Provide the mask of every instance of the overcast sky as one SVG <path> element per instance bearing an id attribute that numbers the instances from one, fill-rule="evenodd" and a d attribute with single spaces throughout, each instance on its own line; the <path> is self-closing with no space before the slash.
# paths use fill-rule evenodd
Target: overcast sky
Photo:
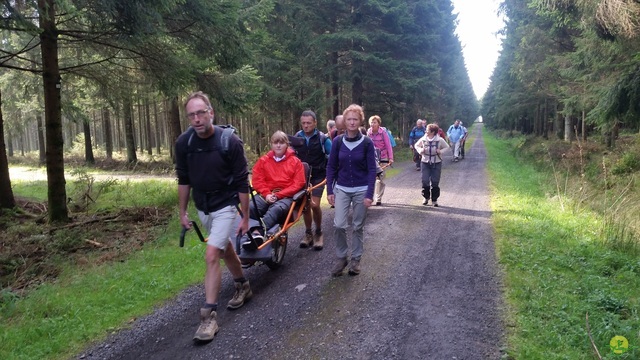
<path id="1" fill-rule="evenodd" d="M 502 18 L 498 18 L 497 11 L 500 0 L 452 0 L 455 10 L 458 14 L 458 22 L 457 33 L 462 44 L 465 62 L 476 96 L 480 99 L 487 90 L 492 72 L 499 54 L 501 44 L 500 37 L 495 33 L 504 26 Z"/>

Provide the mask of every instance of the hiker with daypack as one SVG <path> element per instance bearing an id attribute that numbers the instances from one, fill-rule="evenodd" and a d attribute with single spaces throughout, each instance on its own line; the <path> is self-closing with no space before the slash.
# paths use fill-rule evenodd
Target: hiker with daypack
<path id="1" fill-rule="evenodd" d="M 317 129 L 317 121 L 315 112 L 309 110 L 305 110 L 300 117 L 301 130 L 294 135 L 299 138 L 297 142 L 290 142 L 297 156 L 302 162 L 306 162 L 311 168 L 311 172 L 310 185 L 315 186 L 325 180 L 327 159 L 331 150 L 331 141 L 328 136 Z M 324 186 L 320 186 L 312 190 L 310 206 L 303 212 L 303 216 L 305 225 L 305 234 L 300 243 L 300 248 L 306 248 L 313 247 L 314 250 L 323 250 L 322 211 L 320 203 L 324 190 Z M 315 232 L 311 227 L 315 223 Z"/>
<path id="2" fill-rule="evenodd" d="M 461 141 L 465 133 L 464 129 L 460 125 L 460 120 L 456 119 L 453 125 L 450 126 L 447 132 L 447 135 L 449 139 L 449 145 L 453 147 L 453 161 L 455 162 L 459 161 L 460 155 L 460 149 Z"/>
<path id="3" fill-rule="evenodd" d="M 438 126 L 434 124 L 429 124 L 425 135 L 415 143 L 416 150 L 421 154 L 422 186 L 423 205 L 429 205 L 429 199 L 434 207 L 438 207 L 438 199 L 440 195 L 440 189 L 439 184 L 441 175 L 442 161 L 441 155 L 443 150 L 450 147 L 446 141 L 438 135 Z"/>
<path id="4" fill-rule="evenodd" d="M 387 130 L 381 126 L 382 122 L 380 116 L 374 115 L 369 118 L 369 123 L 370 127 L 367 132 L 367 136 L 372 140 L 376 149 L 379 150 L 379 155 L 378 160 L 383 171 L 377 175 L 376 180 L 373 200 L 376 206 L 380 206 L 382 203 L 382 198 L 385 188 L 384 177 L 385 179 L 385 173 L 384 169 L 386 164 L 390 165 L 394 162 L 392 145 Z"/>
<path id="5" fill-rule="evenodd" d="M 284 220 L 293 202 L 293 196 L 299 191 L 305 187 L 306 183 L 305 171 L 302 162 L 295 156 L 295 152 L 289 146 L 288 136 L 283 131 L 276 131 L 271 138 L 271 150 L 257 161 L 252 170 L 252 186 L 256 193 L 253 200 L 250 204 L 250 226 L 251 240 L 247 237 L 246 242 L 252 242 L 259 247 L 264 241 L 267 230 Z"/>
<path id="6" fill-rule="evenodd" d="M 175 146 L 180 222 L 183 228 L 189 229 L 192 225 L 187 212 L 190 192 L 197 210 L 199 218 L 209 236 L 206 248 L 206 270 L 204 282 L 205 294 L 205 304 L 200 310 L 200 325 L 194 336 L 195 341 L 211 341 L 218 331 L 217 316 L 218 299 L 222 278 L 220 260 L 223 259 L 233 278 L 236 290 L 234 295 L 227 305 L 227 309 L 237 309 L 253 296 L 249 284 L 244 276 L 240 261 L 230 241 L 231 236 L 248 231 L 248 216 L 243 216 L 237 228 L 238 203 L 243 214 L 248 214 L 249 206 L 249 189 L 247 161 L 242 141 L 237 136 L 232 134 L 226 137 L 224 128 L 213 125 L 214 111 L 207 96 L 200 91 L 189 95 L 185 103 L 185 111 L 190 122 L 191 127 L 177 138 Z"/>
<path id="7" fill-rule="evenodd" d="M 415 144 L 417 140 L 418 140 L 424 136 L 426 131 L 423 120 L 419 119 L 416 122 L 416 126 L 412 129 L 409 135 L 409 145 L 412 151 L 413 155 L 413 160 L 416 167 L 416 171 L 421 171 L 421 164 L 420 166 L 421 159 L 420 155 L 415 148 Z"/>
<path id="8" fill-rule="evenodd" d="M 343 113 L 346 126 L 346 133 L 335 138 L 327 167 L 327 199 L 330 205 L 335 205 L 334 222 L 334 237 L 336 241 L 336 252 L 338 260 L 331 272 L 332 276 L 341 276 L 345 268 L 349 265 L 348 274 L 357 275 L 361 272 L 360 263 L 364 248 L 364 227 L 368 208 L 372 205 L 375 185 L 376 172 L 375 148 L 371 139 L 363 134 L 359 129 L 364 122 L 364 113 L 361 106 L 352 103 Z M 351 250 L 347 238 L 347 231 L 350 216 L 352 219 L 353 231 L 351 239 Z M 351 209 L 352 215 L 348 216 Z M 347 261 L 350 255 L 351 261 Z"/>
<path id="9" fill-rule="evenodd" d="M 462 121 L 460 121 L 460 126 L 462 127 L 464 134 L 461 139 L 460 143 L 460 155 L 461 159 L 464 159 L 465 157 L 465 146 L 466 140 L 468 136 L 468 131 L 466 127 L 464 126 Z"/>

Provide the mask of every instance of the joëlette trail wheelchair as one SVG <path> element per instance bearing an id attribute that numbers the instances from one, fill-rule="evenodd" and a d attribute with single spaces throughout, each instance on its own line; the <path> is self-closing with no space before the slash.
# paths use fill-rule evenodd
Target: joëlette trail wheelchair
<path id="1" fill-rule="evenodd" d="M 247 246 L 251 241 L 251 231 L 246 234 L 238 234 L 233 242 L 234 248 L 242 264 L 243 268 L 247 268 L 256 265 L 264 264 L 272 270 L 278 269 L 281 265 L 285 255 L 288 242 L 288 230 L 297 223 L 302 216 L 303 211 L 307 209 L 311 201 L 311 196 L 312 190 L 325 184 L 326 180 L 314 186 L 310 186 L 310 181 L 311 169 L 307 163 L 303 163 L 306 179 L 306 186 L 294 195 L 292 204 L 285 218 L 278 224 L 265 231 L 264 242 Z M 192 221 L 192 225 L 202 243 L 206 241 L 196 223 Z M 187 229 L 183 229 L 180 238 L 180 247 L 184 246 L 184 240 Z M 252 191 L 250 196 L 256 196 Z M 238 223 L 240 220 L 240 213 L 238 217 Z"/>

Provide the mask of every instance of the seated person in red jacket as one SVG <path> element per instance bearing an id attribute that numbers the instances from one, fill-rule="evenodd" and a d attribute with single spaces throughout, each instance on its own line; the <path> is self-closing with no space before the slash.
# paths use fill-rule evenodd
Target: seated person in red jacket
<path id="1" fill-rule="evenodd" d="M 252 236 L 258 245 L 264 241 L 265 231 L 284 220 L 293 202 L 292 198 L 295 194 L 306 186 L 305 170 L 302 163 L 293 150 L 289 148 L 289 138 L 283 131 L 276 131 L 271 138 L 271 150 L 257 161 L 252 170 L 252 185 L 257 194 L 254 201 L 250 202 L 250 216 L 249 225 Z M 258 219 L 262 218 L 262 225 Z"/>

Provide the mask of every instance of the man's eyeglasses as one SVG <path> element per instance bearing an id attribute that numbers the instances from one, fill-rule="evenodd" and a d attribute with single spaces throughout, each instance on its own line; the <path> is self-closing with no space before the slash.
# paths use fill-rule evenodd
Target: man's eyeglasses
<path id="1" fill-rule="evenodd" d="M 188 113 L 187 115 L 188 119 L 193 120 L 197 117 L 201 117 L 207 113 L 209 112 L 210 108 L 206 108 L 208 109 L 201 110 L 195 111 L 197 112 Z"/>

